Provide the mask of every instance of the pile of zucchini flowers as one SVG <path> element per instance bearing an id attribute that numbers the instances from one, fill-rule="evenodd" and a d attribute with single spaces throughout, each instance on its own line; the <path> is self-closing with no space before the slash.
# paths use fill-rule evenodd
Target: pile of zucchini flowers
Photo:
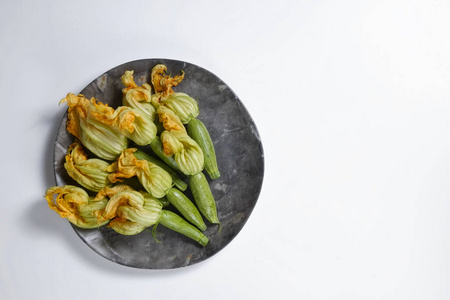
<path id="1" fill-rule="evenodd" d="M 145 83 L 139 86 L 135 83 L 133 70 L 126 71 L 120 78 L 124 86 L 123 91 L 122 105 L 116 108 L 111 107 L 94 98 L 88 99 L 83 96 L 70 93 L 59 102 L 68 104 L 67 131 L 74 136 L 74 141 L 67 150 L 64 167 L 68 174 L 78 184 L 50 187 L 44 195 L 50 208 L 76 226 L 82 228 L 97 228 L 106 225 L 122 235 L 135 235 L 152 226 L 152 233 L 156 240 L 156 226 L 160 224 L 192 239 L 204 247 L 210 240 L 203 233 L 207 227 L 203 219 L 220 227 L 215 200 L 204 172 L 212 179 L 220 178 L 213 142 L 205 125 L 198 119 L 199 109 L 197 101 L 185 93 L 176 92 L 172 89 L 184 79 L 184 72 L 174 77 L 166 75 L 167 67 L 160 63 L 151 70 L 151 84 Z M 183 193 L 188 187 L 192 191 L 193 202 Z"/>

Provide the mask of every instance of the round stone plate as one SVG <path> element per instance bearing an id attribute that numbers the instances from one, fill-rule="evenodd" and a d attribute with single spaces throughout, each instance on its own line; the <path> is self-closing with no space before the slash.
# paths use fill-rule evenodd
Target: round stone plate
<path id="1" fill-rule="evenodd" d="M 215 147 L 221 177 L 215 180 L 208 180 L 217 204 L 218 216 L 222 224 L 221 230 L 216 226 L 205 221 L 208 227 L 204 234 L 211 240 L 204 248 L 194 241 L 168 229 L 161 225 L 157 227 L 157 242 L 153 237 L 150 228 L 134 236 L 121 235 L 106 226 L 96 229 L 82 229 L 72 225 L 75 231 L 86 244 L 101 256 L 116 263 L 131 267 L 147 269 L 172 269 L 192 265 L 208 259 L 229 244 L 238 234 L 248 219 L 257 201 L 262 186 L 264 171 L 264 161 L 263 150 L 258 131 L 250 115 L 236 94 L 220 79 L 210 72 L 198 66 L 186 62 L 166 59 L 142 59 L 120 65 L 101 75 L 80 92 L 88 98 L 94 97 L 100 101 L 114 107 L 121 105 L 123 85 L 119 77 L 127 70 L 134 70 L 134 77 L 137 84 L 151 83 L 150 71 L 157 64 L 167 65 L 167 73 L 174 77 L 183 70 L 185 74 L 184 80 L 173 90 L 186 93 L 198 101 L 200 113 L 197 118 L 204 122 L 209 131 Z M 64 168 L 64 157 L 68 147 L 75 138 L 66 130 L 67 112 L 59 125 L 54 151 L 54 166 L 56 185 L 61 186 L 67 184 L 76 184 L 67 174 Z M 193 200 L 188 187 L 184 193 Z"/>

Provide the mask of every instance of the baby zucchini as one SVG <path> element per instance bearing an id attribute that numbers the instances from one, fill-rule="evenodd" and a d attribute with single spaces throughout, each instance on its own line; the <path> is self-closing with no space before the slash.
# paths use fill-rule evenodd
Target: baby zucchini
<path id="1" fill-rule="evenodd" d="M 170 204 L 172 204 L 181 214 L 187 220 L 196 226 L 202 231 L 206 230 L 207 226 L 204 222 L 200 213 L 196 206 L 193 204 L 191 200 L 180 191 L 175 188 L 172 188 L 167 192 L 166 197 Z"/>
<path id="2" fill-rule="evenodd" d="M 161 219 L 160 217 L 159 223 L 171 230 L 175 231 L 188 237 L 198 242 L 200 245 L 205 246 L 208 244 L 209 240 L 204 234 L 177 214 L 167 210 L 162 210 Z M 156 234 L 156 226 L 154 226 L 152 232 L 154 237 Z"/>
<path id="3" fill-rule="evenodd" d="M 205 163 L 204 167 L 211 179 L 216 179 L 220 177 L 220 173 L 218 168 L 216 156 L 214 146 L 209 133 L 203 122 L 197 119 L 192 119 L 187 125 L 187 131 L 189 136 L 198 143 L 203 152 L 204 156 Z"/>
<path id="4" fill-rule="evenodd" d="M 195 175 L 189 176 L 189 185 L 193 195 L 196 204 L 198 208 L 205 218 L 211 223 L 216 224 L 220 224 L 217 213 L 216 203 L 212 193 L 208 182 L 205 176 L 201 171 Z"/>

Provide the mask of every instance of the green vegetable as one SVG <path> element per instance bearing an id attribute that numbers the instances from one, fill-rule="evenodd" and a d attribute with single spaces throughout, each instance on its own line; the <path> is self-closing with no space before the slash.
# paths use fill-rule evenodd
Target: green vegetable
<path id="1" fill-rule="evenodd" d="M 138 150 L 134 152 L 134 156 L 139 160 L 146 160 L 157 165 L 162 168 L 171 175 L 173 182 L 177 188 L 181 190 L 181 191 L 185 191 L 187 189 L 187 185 L 178 175 L 175 171 L 160 160 L 150 155 L 143 151 L 138 149 Z"/>
<path id="2" fill-rule="evenodd" d="M 141 224 L 148 227 L 156 223 L 159 219 L 161 214 L 162 204 L 156 199 L 147 194 L 146 198 L 142 193 L 135 191 L 124 191 L 118 193 L 111 197 L 105 210 L 107 214 L 111 210 L 110 205 L 115 209 L 116 216 L 133 222 Z"/>
<path id="3" fill-rule="evenodd" d="M 167 199 L 181 214 L 184 217 L 190 222 L 196 226 L 202 231 L 206 230 L 206 226 L 199 211 L 195 205 L 180 191 L 175 188 L 172 188 L 167 192 L 166 197 Z"/>
<path id="4" fill-rule="evenodd" d="M 193 175 L 203 170 L 204 166 L 204 156 L 202 151 L 198 144 L 185 132 L 181 131 L 174 131 L 176 130 L 169 131 L 165 130 L 161 135 L 161 140 L 163 144 L 164 148 L 164 153 L 169 156 L 173 156 L 177 165 L 182 173 L 186 175 Z"/>
<path id="5" fill-rule="evenodd" d="M 140 233 L 146 229 L 146 226 L 139 223 L 134 222 L 127 220 L 122 220 L 116 221 L 116 219 L 113 219 L 109 225 L 110 229 L 111 228 L 116 232 L 123 235 L 135 235 Z"/>
<path id="6" fill-rule="evenodd" d="M 70 93 L 59 102 L 65 103 L 69 106 L 67 118 L 67 131 L 80 140 L 82 144 L 94 154 L 100 158 L 106 160 L 115 160 L 120 154 L 124 150 L 128 147 L 128 139 L 114 126 L 109 123 L 105 123 L 104 112 L 114 113 L 114 109 L 100 102 L 93 98 L 90 100 L 81 95 L 77 95 Z"/>
<path id="7" fill-rule="evenodd" d="M 170 109 L 177 114 L 183 124 L 186 124 L 194 118 L 198 116 L 199 112 L 199 108 L 197 102 L 191 97 L 185 93 L 179 92 L 174 92 L 160 98 L 160 104 Z"/>
<path id="8" fill-rule="evenodd" d="M 151 97 L 151 86 L 147 83 L 142 84 L 141 86 L 137 86 L 134 80 L 134 70 L 128 70 L 121 76 L 121 80 L 125 88 L 122 89 L 123 95 L 122 101 L 122 105 L 131 107 L 139 111 L 143 115 L 148 116 L 153 122 L 156 117 L 156 110 L 150 101 Z"/>
<path id="9" fill-rule="evenodd" d="M 170 202 L 166 199 L 168 198 L 164 197 L 162 198 L 158 198 L 159 202 L 161 203 L 163 208 L 165 208 L 169 206 L 170 204 Z"/>
<path id="10" fill-rule="evenodd" d="M 190 137 L 195 140 L 202 150 L 204 155 L 204 169 L 212 179 L 216 179 L 220 177 L 220 174 L 217 163 L 216 155 L 213 142 L 207 129 L 203 122 L 197 119 L 192 119 L 187 126 L 187 131 Z"/>
<path id="11" fill-rule="evenodd" d="M 173 157 L 166 156 L 163 151 L 163 145 L 159 137 L 156 137 L 150 144 L 150 146 L 153 152 L 165 163 L 174 170 L 179 171 L 179 168 L 175 161 Z"/>
<path id="12" fill-rule="evenodd" d="M 63 218 L 67 218 L 69 222 L 80 228 L 97 228 L 107 224 L 110 220 L 98 220 L 95 214 L 95 211 L 104 209 L 107 204 L 107 200 L 102 199 L 98 200 L 93 197 L 89 196 L 85 190 L 79 187 L 71 185 L 65 185 L 60 187 L 54 186 L 46 190 L 45 196 L 44 196 L 50 208 L 60 215 Z"/>
<path id="13" fill-rule="evenodd" d="M 159 118 L 155 118 L 154 122 L 156 126 L 157 130 L 157 135 L 160 135 L 165 129 L 162 122 L 158 120 L 160 119 Z"/>
<path id="14" fill-rule="evenodd" d="M 139 192 L 131 190 L 125 186 L 116 188 L 106 188 L 104 193 L 100 193 L 99 198 L 109 197 L 109 199 L 104 210 L 98 211 L 96 215 L 99 220 L 110 220 L 109 227 L 120 234 L 127 235 L 134 235 L 140 233 L 146 228 L 155 224 L 159 221 L 162 209 L 162 204 L 156 199 L 148 194 L 145 195 Z M 115 189 L 117 189 L 118 193 L 115 193 Z"/>
<path id="15" fill-rule="evenodd" d="M 109 173 L 105 170 L 109 165 L 109 163 L 103 160 L 96 158 L 89 158 L 84 150 L 80 141 L 76 139 L 69 147 L 65 159 L 64 167 L 68 175 L 72 178 L 79 184 L 88 190 L 95 192 L 99 191 L 103 188 L 111 185 L 111 183 L 108 179 Z"/>
<path id="16" fill-rule="evenodd" d="M 171 175 L 162 168 L 155 164 L 144 159 L 140 160 L 134 156 L 134 152 L 137 151 L 137 148 L 128 148 L 122 152 L 117 161 L 108 166 L 107 171 L 111 172 L 108 179 L 113 183 L 120 182 L 124 178 L 129 178 L 136 176 L 145 190 L 157 198 L 161 198 L 165 196 L 166 191 L 171 188 L 173 184 Z"/>
<path id="17" fill-rule="evenodd" d="M 204 247 L 209 243 L 208 237 L 203 234 L 207 227 L 203 218 L 214 224 L 221 226 L 218 216 L 215 200 L 203 170 L 213 179 L 220 177 L 214 146 L 207 128 L 197 117 L 199 113 L 198 102 L 187 94 L 171 90 L 184 79 L 184 72 L 173 78 L 165 74 L 166 69 L 165 65 L 157 65 L 152 69 L 151 80 L 155 94 L 151 95 L 151 87 L 147 82 L 138 87 L 133 77 L 134 71 L 126 71 L 121 80 L 124 85 L 122 106 L 112 108 L 94 98 L 88 99 L 81 95 L 68 94 L 60 103 L 67 102 L 69 107 L 68 114 L 67 131 L 80 141 L 70 146 L 64 167 L 69 175 L 80 185 L 89 190 L 98 194 L 93 197 L 80 187 L 67 185 L 62 187 L 53 187 L 47 190 L 45 197 L 50 208 L 80 228 L 96 228 L 106 225 L 122 235 L 135 235 L 152 226 L 152 233 L 155 238 L 157 225 L 161 224 L 166 227 L 196 241 Z M 88 159 L 82 150 L 82 145 L 99 158 Z M 183 193 L 189 185 L 194 199 L 194 203 Z M 129 148 L 129 140 L 143 148 Z M 145 152 L 147 144 L 155 155 Z M 173 204 L 173 211 L 163 209 Z"/>
<path id="18" fill-rule="evenodd" d="M 152 140 L 156 137 L 157 128 L 152 119 L 148 116 L 142 113 L 138 110 L 134 108 L 126 106 L 119 106 L 111 116 L 105 115 L 112 119 L 118 125 L 115 125 L 120 132 L 125 136 L 137 144 L 143 146 L 150 144 Z"/>
<path id="19" fill-rule="evenodd" d="M 208 244 L 209 240 L 204 234 L 192 225 L 182 218 L 175 213 L 167 210 L 162 210 L 162 214 L 159 223 L 171 230 L 175 231 L 188 237 L 198 242 L 200 245 L 205 246 Z M 155 224 L 152 231 L 154 237 L 156 233 L 156 225 Z"/>
<path id="20" fill-rule="evenodd" d="M 205 218 L 210 222 L 214 224 L 220 224 L 217 213 L 216 203 L 212 193 L 208 182 L 204 174 L 201 171 L 200 173 L 193 175 L 189 177 L 189 185 L 193 195 L 196 204 L 198 208 Z"/>

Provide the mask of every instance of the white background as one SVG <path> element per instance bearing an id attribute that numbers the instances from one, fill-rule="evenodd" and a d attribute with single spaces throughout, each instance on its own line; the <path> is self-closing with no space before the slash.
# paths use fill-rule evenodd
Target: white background
<path id="1" fill-rule="evenodd" d="M 300 0 L 248 1 L 34 1 L 1 1 L 0 36 L 0 180 L 1 184 L 0 251 L 0 300 L 36 299 L 428 299 L 450 299 L 450 1 L 304 1 Z M 45 190 L 53 184 L 52 153 L 56 130 L 66 108 L 57 104 L 68 92 L 77 93 L 99 75 L 121 63 L 144 58 L 170 58 L 194 63 L 215 73 L 236 92 L 254 119 L 263 142 L 265 158 L 265 179 L 259 200 L 248 222 L 238 236 L 224 249 L 210 259 L 188 268 L 162 271 L 133 269 L 115 264 L 97 255 L 78 238 L 68 223 L 49 209 L 43 197 Z"/>

